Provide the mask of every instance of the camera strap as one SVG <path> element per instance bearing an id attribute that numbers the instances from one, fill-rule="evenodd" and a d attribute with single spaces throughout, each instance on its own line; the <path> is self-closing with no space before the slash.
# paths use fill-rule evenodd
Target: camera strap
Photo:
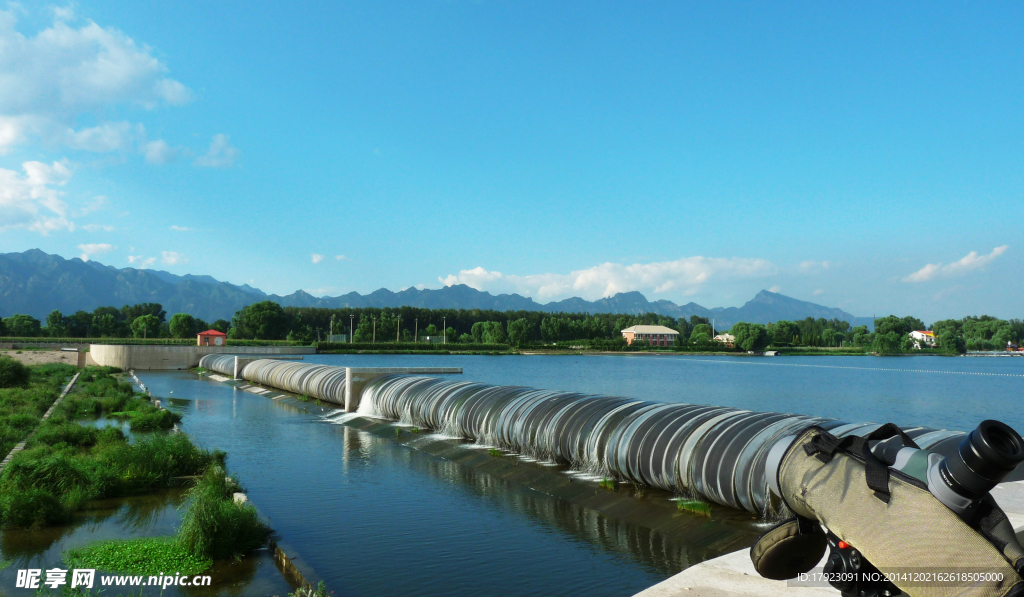
<path id="1" fill-rule="evenodd" d="M 814 437 L 804 448 L 808 456 L 814 455 L 824 463 L 828 463 L 837 451 L 845 451 L 859 456 L 864 462 L 866 483 L 880 501 L 888 503 L 890 498 L 889 483 L 889 469 L 887 465 L 876 458 L 871 451 L 869 441 L 883 440 L 898 436 L 902 440 L 904 447 L 919 448 L 912 438 L 896 425 L 888 422 L 866 436 L 848 436 L 840 438 L 825 432 Z"/>

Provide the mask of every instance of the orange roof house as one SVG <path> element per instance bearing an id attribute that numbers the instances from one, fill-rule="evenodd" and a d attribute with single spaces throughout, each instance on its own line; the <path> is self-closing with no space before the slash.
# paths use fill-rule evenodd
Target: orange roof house
<path id="1" fill-rule="evenodd" d="M 197 346 L 224 346 L 226 343 L 226 333 L 211 329 L 206 331 L 202 332 L 197 335 Z"/>

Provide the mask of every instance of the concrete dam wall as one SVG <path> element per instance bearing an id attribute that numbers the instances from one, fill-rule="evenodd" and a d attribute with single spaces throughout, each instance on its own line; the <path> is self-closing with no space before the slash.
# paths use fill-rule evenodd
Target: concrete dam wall
<path id="1" fill-rule="evenodd" d="M 298 355 L 315 354 L 316 349 L 312 347 L 291 347 L 281 346 L 259 347 L 235 346 L 193 346 L 171 345 L 109 345 L 91 344 L 90 353 L 94 361 L 99 365 L 117 367 L 126 371 L 133 369 L 142 370 L 176 370 L 196 367 L 203 356 L 210 354 L 254 355 Z"/>

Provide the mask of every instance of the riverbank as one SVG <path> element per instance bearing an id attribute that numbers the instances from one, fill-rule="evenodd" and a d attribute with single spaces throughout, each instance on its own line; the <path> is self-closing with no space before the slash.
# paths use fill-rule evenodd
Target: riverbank
<path id="1" fill-rule="evenodd" d="M 158 499 L 175 513 L 178 523 L 172 532 L 150 536 L 132 522 L 111 537 L 109 531 L 97 534 L 92 542 L 80 539 L 68 545 L 69 549 L 49 550 L 48 566 L 92 568 L 106 574 L 165 575 L 210 573 L 267 544 L 271 532 L 252 505 L 238 499 L 243 489 L 225 473 L 225 453 L 200 449 L 175 427 L 182 418 L 139 393 L 114 369 L 89 367 L 81 371 L 78 382 L 59 403 L 52 403 L 53 378 L 77 371 L 65 364 L 29 367 L 30 379 L 19 387 L 0 389 L 0 402 L 6 409 L 4 423 L 18 422 L 27 440 L 0 475 L 0 559 L 13 568 L 36 568 L 39 547 L 30 547 L 48 535 L 90 537 L 90 526 L 81 527 L 82 514 L 105 502 L 120 503 L 137 497 L 166 495 L 168 491 L 185 491 L 177 504 Z M 280 579 L 274 591 L 282 594 L 300 587 Z M 33 416 L 50 402 L 47 420 Z M 0 578 L 10 580 L 11 570 L 0 570 Z M 218 584 L 236 575 L 227 572 Z"/>

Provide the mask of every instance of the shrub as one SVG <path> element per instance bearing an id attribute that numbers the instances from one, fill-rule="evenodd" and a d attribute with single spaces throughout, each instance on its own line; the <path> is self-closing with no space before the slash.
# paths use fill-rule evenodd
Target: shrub
<path id="1" fill-rule="evenodd" d="M 0 388 L 24 387 L 28 384 L 30 373 L 30 369 L 20 362 L 6 356 L 0 356 Z"/>
<path id="2" fill-rule="evenodd" d="M 134 414 L 130 419 L 130 429 L 133 431 L 150 431 L 171 429 L 175 424 L 181 420 L 181 416 L 168 410 L 154 409 L 153 411 Z"/>
<path id="3" fill-rule="evenodd" d="M 30 445 L 42 444 L 52 446 L 64 443 L 70 446 L 91 446 L 96 444 L 99 430 L 93 427 L 87 427 L 73 423 L 55 421 L 51 419 L 42 425 L 30 441 Z"/>
<path id="4" fill-rule="evenodd" d="M 55 496 L 41 489 L 29 489 L 22 491 L 5 491 L 0 494 L 0 524 L 5 527 L 37 527 L 58 524 L 68 521 L 71 513 L 67 510 Z"/>
<path id="5" fill-rule="evenodd" d="M 190 552 L 215 559 L 236 557 L 263 546 L 270 538 L 271 530 L 260 521 L 255 508 L 246 503 L 238 504 L 233 501 L 224 468 L 212 465 L 205 472 L 198 483 L 189 493 L 189 500 L 185 506 L 182 524 L 179 530 L 179 539 Z"/>

